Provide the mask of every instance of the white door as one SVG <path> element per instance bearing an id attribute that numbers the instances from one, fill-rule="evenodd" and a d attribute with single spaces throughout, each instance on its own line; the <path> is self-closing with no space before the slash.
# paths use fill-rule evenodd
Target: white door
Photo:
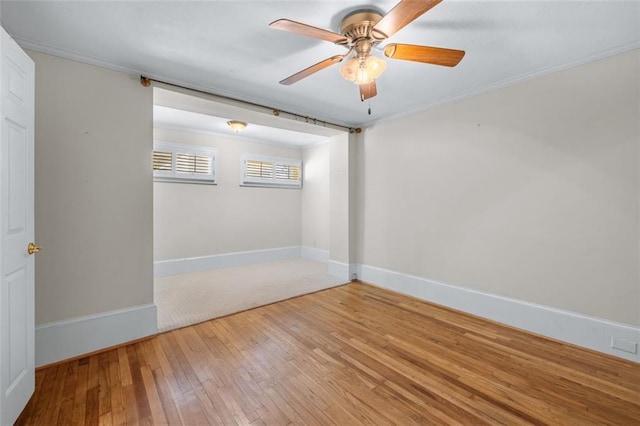
<path id="1" fill-rule="evenodd" d="M 34 256 L 29 254 L 28 246 L 34 236 L 34 63 L 19 47 L 1 27 L 0 61 L 0 230 L 0 276 L 1 280 L 0 299 L 0 425 L 14 424 L 33 392 L 35 383 L 34 354 Z"/>

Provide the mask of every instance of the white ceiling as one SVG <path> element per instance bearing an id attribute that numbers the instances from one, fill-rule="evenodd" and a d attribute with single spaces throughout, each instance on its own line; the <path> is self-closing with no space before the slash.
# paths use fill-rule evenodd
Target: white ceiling
<path id="1" fill-rule="evenodd" d="M 360 102 L 356 85 L 342 80 L 335 65 L 290 86 L 279 85 L 278 81 L 321 60 L 344 52 L 343 48 L 330 43 L 271 29 L 267 25 L 278 18 L 286 18 L 339 32 L 340 21 L 346 13 L 362 7 L 374 7 L 386 14 L 398 1 L 267 1 L 94 1 L 3 1 L 0 10 L 4 27 L 23 47 L 142 74 L 191 87 L 197 88 L 340 124 L 358 126 L 407 113 L 541 74 L 585 62 L 640 46 L 640 1 L 483 1 L 445 0 L 390 38 L 388 42 L 420 44 L 464 50 L 467 54 L 456 69 L 389 59 L 386 72 L 377 80 L 378 96 L 371 100 L 372 115 L 367 114 L 368 102 Z"/>

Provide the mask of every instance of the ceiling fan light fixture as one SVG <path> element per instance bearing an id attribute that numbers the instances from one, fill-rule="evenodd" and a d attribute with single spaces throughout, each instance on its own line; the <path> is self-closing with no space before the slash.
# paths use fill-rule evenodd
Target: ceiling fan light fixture
<path id="1" fill-rule="evenodd" d="M 353 82 L 355 81 L 357 72 L 359 67 L 359 63 L 355 57 L 353 57 L 338 69 L 341 75 L 345 80 Z"/>
<path id="2" fill-rule="evenodd" d="M 368 84 L 375 80 L 370 76 L 370 75 L 366 67 L 365 67 L 363 63 L 358 69 L 355 80 L 354 79 L 354 84 L 358 85 L 367 84 Z"/>
<path id="3" fill-rule="evenodd" d="M 227 124 L 234 132 L 238 133 L 246 128 L 247 124 L 246 122 L 236 120 L 232 120 L 227 122 Z"/>
<path id="4" fill-rule="evenodd" d="M 363 59 L 353 57 L 346 62 L 340 69 L 340 73 L 344 79 L 358 85 L 371 83 L 381 75 L 386 70 L 386 62 L 383 60 L 372 55 L 370 55 Z"/>
<path id="5" fill-rule="evenodd" d="M 373 80 L 377 79 L 386 69 L 386 61 L 375 56 L 371 55 L 366 58 L 364 62 L 364 66 L 370 79 Z"/>

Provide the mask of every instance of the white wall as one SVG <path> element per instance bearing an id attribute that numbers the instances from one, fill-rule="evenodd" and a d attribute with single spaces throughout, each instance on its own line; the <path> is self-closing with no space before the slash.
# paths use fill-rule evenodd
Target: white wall
<path id="1" fill-rule="evenodd" d="M 36 64 L 35 158 L 35 239 L 43 248 L 36 258 L 36 364 L 41 365 L 133 339 L 155 332 L 155 308 L 153 304 L 152 209 L 152 177 L 150 165 L 152 145 L 152 90 L 141 86 L 137 77 L 36 52 L 28 52 Z M 115 327 L 116 323 L 124 319 L 126 327 Z"/>
<path id="2" fill-rule="evenodd" d="M 246 152 L 279 157 L 302 158 L 302 150 L 254 142 L 231 136 L 191 133 L 180 131 L 155 128 L 154 139 L 158 141 L 213 147 L 217 149 L 218 155 L 217 185 L 189 184 L 165 182 L 154 182 L 154 257 L 156 261 L 207 256 L 237 252 L 296 246 L 301 245 L 301 213 L 302 191 L 298 189 L 251 187 L 239 187 L 241 154 Z"/>
<path id="3" fill-rule="evenodd" d="M 373 126 L 366 130 L 358 164 L 358 215 L 357 250 L 360 263 L 409 275 L 637 326 L 640 322 L 639 231 L 639 141 L 639 55 L 638 50 Z"/>
<path id="4" fill-rule="evenodd" d="M 324 143 L 306 147 L 303 152 L 304 176 L 301 211 L 302 221 L 301 238 L 302 246 L 327 251 L 329 247 L 329 143 Z"/>

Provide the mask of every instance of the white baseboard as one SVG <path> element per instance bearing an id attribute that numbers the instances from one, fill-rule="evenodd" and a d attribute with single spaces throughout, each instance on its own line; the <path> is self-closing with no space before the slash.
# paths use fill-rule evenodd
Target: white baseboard
<path id="1" fill-rule="evenodd" d="M 310 260 L 322 263 L 328 263 L 329 259 L 329 254 L 328 250 L 324 250 L 316 248 L 305 246 L 301 246 L 301 257 Z"/>
<path id="2" fill-rule="evenodd" d="M 37 367 L 53 363 L 152 335 L 157 333 L 157 316 L 155 304 L 148 304 L 97 314 L 74 318 L 67 320 L 37 325 L 35 331 L 35 363 Z"/>
<path id="3" fill-rule="evenodd" d="M 161 277 L 185 273 L 204 271 L 214 269 L 269 262 L 301 257 L 301 246 L 288 247 L 269 249 L 250 251 L 229 253 L 207 256 L 166 260 L 154 262 L 154 277 Z"/>
<path id="4" fill-rule="evenodd" d="M 346 282 L 351 281 L 352 278 L 357 271 L 357 265 L 353 264 L 349 264 L 333 260 L 328 260 L 328 269 L 327 267 L 328 274 L 342 279 Z"/>
<path id="5" fill-rule="evenodd" d="M 367 265 L 358 265 L 358 277 L 362 281 L 425 300 L 555 339 L 640 363 L 640 354 L 627 352 L 611 347 L 612 338 L 618 338 L 632 344 L 640 342 L 640 327 L 597 318 L 572 312 L 464 288 L 454 286 Z"/>

